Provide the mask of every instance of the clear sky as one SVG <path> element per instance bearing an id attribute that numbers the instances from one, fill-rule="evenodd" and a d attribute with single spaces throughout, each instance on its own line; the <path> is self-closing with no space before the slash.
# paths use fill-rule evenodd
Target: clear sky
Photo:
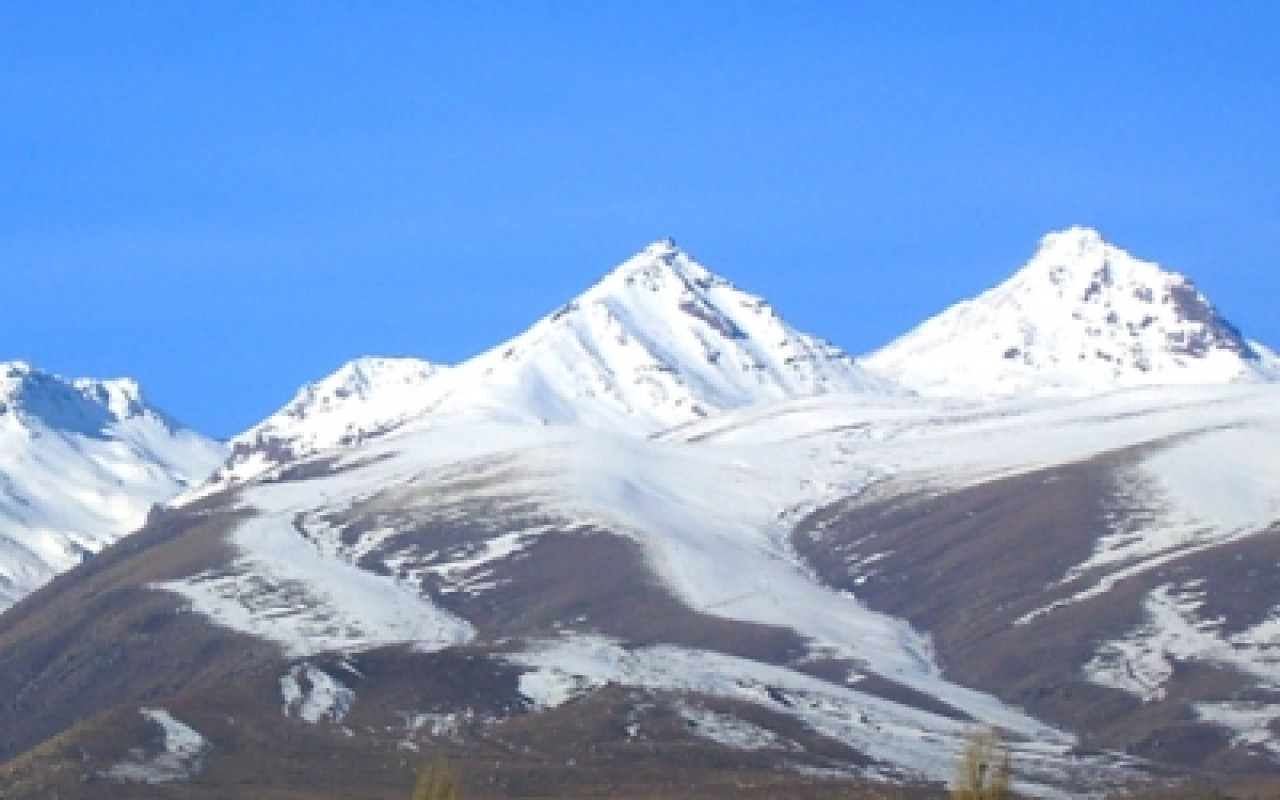
<path id="1" fill-rule="evenodd" d="M 1029 257 L 1042 233 L 1079 222 L 1134 253 L 1188 273 L 1248 335 L 1280 347 L 1280 5 L 1274 2 L 806 2 L 575 2 L 158 2 L 7 0 L 0 7 L 0 360 L 23 359 L 61 375 L 139 378 L 152 400 L 190 425 L 222 437 L 246 428 L 288 400 L 298 386 L 361 354 L 410 355 L 453 364 L 521 331 L 653 239 L 671 236 L 707 266 L 773 302 L 792 323 L 858 354 L 875 348 L 937 311 L 998 282 Z"/>

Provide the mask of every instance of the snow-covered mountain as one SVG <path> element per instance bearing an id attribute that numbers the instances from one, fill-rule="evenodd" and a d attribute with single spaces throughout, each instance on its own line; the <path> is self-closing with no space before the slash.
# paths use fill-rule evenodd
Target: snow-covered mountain
<path id="1" fill-rule="evenodd" d="M 130 380 L 65 380 L 20 362 L 0 363 L 0 610 L 140 525 L 153 505 L 204 479 L 226 455 L 223 446 L 181 427 L 147 405 L 137 384 Z"/>
<path id="2" fill-rule="evenodd" d="M 349 446 L 397 427 L 422 412 L 430 391 L 429 385 L 448 369 L 416 358 L 389 358 L 365 357 L 350 362 L 322 380 L 303 386 L 289 403 L 262 422 L 232 440 L 230 464 L 224 474 L 242 476 L 255 474 L 274 464 L 293 460 L 303 455 L 335 447 Z"/>
<path id="3" fill-rule="evenodd" d="M 1029 796 L 1075 797 L 1181 777 L 1280 774 L 1280 618 L 1273 565 L 1280 562 L 1280 371 L 1273 353 L 1244 339 L 1185 278 L 1129 256 L 1085 228 L 1049 235 L 1032 261 L 1005 284 L 938 317 L 874 356 L 875 374 L 835 348 L 791 328 L 761 299 L 741 292 L 667 241 L 653 244 L 520 336 L 453 368 L 411 359 L 362 359 L 303 389 L 278 413 L 238 438 L 221 475 L 155 513 L 133 536 L 0 616 L 0 698 L 0 781 L 16 799 L 65 794 L 113 800 L 128 783 L 163 776 L 177 798 L 289 788 L 318 798 L 405 793 L 416 750 L 447 748 L 469 781 L 501 793 L 572 797 L 619 793 L 703 796 L 798 796 L 824 781 L 913 783 L 923 797 L 947 780 L 973 726 L 994 726 L 1011 749 L 1018 789 Z M 95 448 L 179 438 L 127 383 L 72 383 L 12 366 L 3 421 L 20 441 L 53 440 L 11 473 L 39 488 L 59 487 L 86 507 L 110 508 L 113 488 L 62 479 L 105 460 Z M 162 468 L 132 467 L 181 487 Z"/>
<path id="4" fill-rule="evenodd" d="M 447 421 L 483 419 L 554 425 L 580 425 L 643 435 L 728 410 L 775 399 L 839 392 L 893 394 L 902 390 L 863 369 L 846 352 L 789 326 L 765 300 L 739 290 L 668 240 L 655 242 L 611 271 L 595 286 L 516 337 L 454 368 L 440 368 L 412 359 L 366 359 L 348 364 L 326 379 L 304 388 L 292 402 L 261 424 L 233 440 L 233 458 L 220 477 L 243 480 L 276 463 L 399 428 L 414 418 L 427 424 Z"/>
<path id="5" fill-rule="evenodd" d="M 1032 259 L 1004 283 L 974 299 L 957 304 L 864 360 L 870 368 L 920 393 L 948 396 L 1008 396 L 1034 394 L 1090 394 L 1129 386 L 1269 381 L 1280 378 L 1273 353 L 1246 339 L 1217 310 L 1187 277 L 1138 258 L 1105 241 L 1096 230 L 1077 227 L 1046 236 Z"/>
<path id="6" fill-rule="evenodd" d="M 523 334 L 459 367 L 458 378 L 432 410 L 444 413 L 489 409 L 496 416 L 555 424 L 577 424 L 617 430 L 651 432 L 763 401 L 835 392 L 892 393 L 893 385 L 866 372 L 839 348 L 800 332 L 785 322 L 765 300 L 742 291 L 698 263 L 669 240 L 654 243 L 613 270 L 600 283 Z"/>

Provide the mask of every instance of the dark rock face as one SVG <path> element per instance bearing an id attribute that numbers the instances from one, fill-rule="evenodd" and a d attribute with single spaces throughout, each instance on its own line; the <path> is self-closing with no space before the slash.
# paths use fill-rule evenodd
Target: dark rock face
<path id="1" fill-rule="evenodd" d="M 1171 350 L 1189 356 L 1199 358 L 1214 350 L 1225 350 L 1246 359 L 1255 360 L 1256 356 L 1239 331 L 1217 313 L 1192 284 L 1184 282 L 1170 288 L 1166 300 L 1174 306 L 1180 320 L 1197 324 L 1201 327 L 1196 333 L 1169 342 Z"/>
<path id="2" fill-rule="evenodd" d="M 742 340 L 747 338 L 745 333 L 731 320 L 706 303 L 693 300 L 685 300 L 679 306 L 680 310 L 686 314 L 699 320 L 727 339 Z"/>

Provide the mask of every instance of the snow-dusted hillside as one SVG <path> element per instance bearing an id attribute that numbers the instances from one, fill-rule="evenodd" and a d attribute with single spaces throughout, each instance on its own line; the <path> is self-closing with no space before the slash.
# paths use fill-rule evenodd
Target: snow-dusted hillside
<path id="1" fill-rule="evenodd" d="M 824 486 L 861 471 L 872 477 L 865 490 L 836 503 L 844 510 L 803 521 L 808 550 L 828 553 L 824 576 L 866 600 L 902 592 L 925 606 L 957 606 L 932 633 L 948 639 L 947 626 L 969 617 L 983 621 L 985 637 L 960 636 L 943 649 L 953 662 L 968 660 L 987 670 L 1006 653 L 1014 672 L 1045 669 L 1041 657 L 1063 670 L 1045 682 L 1068 680 L 1120 690 L 1150 705 L 1164 702 L 1171 719 L 1196 720 L 1242 749 L 1262 754 L 1261 763 L 1280 761 L 1280 734 L 1267 726 L 1280 708 L 1280 606 L 1274 590 L 1274 545 L 1280 514 L 1280 385 L 1140 387 L 1087 398 L 1019 398 L 976 402 L 928 398 L 882 402 L 823 398 L 756 408 L 672 432 L 671 438 L 719 446 L 772 446 L 779 454 L 798 441 L 812 447 L 811 464 L 827 464 Z M 905 535 L 894 532 L 893 514 L 868 511 L 881 503 L 925 521 Z M 1061 504 L 1054 492 L 1085 474 L 1095 488 Z M 954 591 L 945 585 L 960 580 L 944 570 L 958 558 L 974 582 Z M 925 517 L 923 498 L 938 498 L 939 518 Z M 963 559 L 996 559 L 977 569 Z M 1027 594 L 1009 585 L 1021 574 Z M 1009 638 L 1001 643 L 990 641 L 992 629 Z M 957 497 L 979 497 L 971 507 Z"/>
<path id="2" fill-rule="evenodd" d="M 553 708 L 612 684 L 742 701 L 788 717 L 881 760 L 879 775 L 946 780 L 966 725 L 862 690 L 863 681 L 887 681 L 1006 731 L 1017 751 L 1024 788 L 1039 793 L 1085 778 L 1119 779 L 1125 771 L 1116 760 L 1072 764 L 1071 735 L 955 681 L 939 667 L 930 633 L 862 602 L 861 589 L 894 580 L 885 563 L 933 557 L 940 547 L 927 535 L 908 550 L 867 538 L 868 553 L 838 550 L 850 587 L 826 585 L 795 548 L 795 528 L 828 506 L 945 497 L 1079 464 L 1097 464 L 1109 487 L 1096 501 L 1115 511 L 1108 528 L 1083 528 L 1091 542 L 1007 610 L 1007 630 L 1059 630 L 1080 606 L 1099 601 L 1121 608 L 1125 581 L 1159 577 L 1172 565 L 1266 536 L 1280 509 L 1273 447 L 1280 446 L 1280 386 L 1144 387 L 1097 396 L 971 401 L 886 395 L 828 395 L 757 404 L 645 438 L 601 429 L 473 419 L 367 442 L 287 476 L 239 489 L 235 509 L 253 515 L 235 525 L 236 560 L 163 585 L 212 623 L 275 642 L 296 660 L 402 643 L 427 651 L 477 644 L 495 636 L 494 607 L 527 619 L 502 637 L 510 662 L 526 667 L 519 689 L 539 708 Z M 1280 682 L 1268 645 L 1276 641 L 1271 620 L 1242 634 L 1208 625 L 1182 595 L 1155 588 L 1121 638 L 1101 639 L 1070 674 L 1083 685 L 1138 691 L 1114 676 L 1136 674 L 1150 692 L 1167 690 L 1177 659 Z M 638 547 L 645 572 L 684 609 L 629 621 L 604 614 L 613 588 L 591 589 L 591 560 L 546 587 L 549 552 L 577 536 L 576 553 L 615 537 Z M 804 646 L 790 657 L 746 657 L 732 637 L 701 636 L 695 648 L 674 637 L 698 615 L 794 632 Z M 527 620 L 551 592 L 582 592 L 572 616 L 556 618 L 552 632 Z M 1182 712 L 1235 734 L 1244 728 L 1212 716 L 1232 699 L 1209 688 Z M 1044 477 L 1015 506 L 1030 507 L 1060 477 Z M 1035 527 L 1011 533 L 1028 553 L 1043 549 Z M 840 679 L 815 679 L 815 663 L 838 663 Z M 1176 588 L 1193 585 L 1196 572 L 1186 572 Z M 1270 600 L 1252 610 L 1270 620 Z"/>
<path id="3" fill-rule="evenodd" d="M 866 359 L 867 366 L 921 393 L 936 395 L 1010 396 L 1032 394 L 1090 394 L 1128 386 L 1175 384 L 1213 384 L 1273 380 L 1280 376 L 1272 354 L 1243 337 L 1184 276 L 1138 259 L 1104 240 L 1096 230 L 1078 227 L 1046 236 L 1031 261 L 1006 282 L 972 300 L 954 306 Z"/>
<path id="4" fill-rule="evenodd" d="M 791 328 L 765 300 L 742 291 L 707 270 L 669 240 L 654 243 L 613 270 L 594 287 L 515 338 L 454 368 L 440 368 L 412 359 L 366 359 L 348 364 L 330 377 L 304 389 L 287 407 L 233 441 L 233 458 L 222 478 L 245 479 L 276 463 L 395 429 L 416 418 L 425 424 L 460 419 L 585 426 L 644 435 L 731 409 L 782 398 L 841 392 L 893 394 L 902 390 L 866 371 L 836 347 Z"/>
<path id="5" fill-rule="evenodd" d="M 741 657 L 733 643 L 707 640 L 698 648 L 664 645 L 662 638 L 641 649 L 596 632 L 626 626 L 593 614 L 608 598 L 589 593 L 578 607 L 594 615 L 556 620 L 557 637 L 525 626 L 518 635 L 528 642 L 508 659 L 527 668 L 519 689 L 538 708 L 555 707 L 611 684 L 674 692 L 693 692 L 751 704 L 794 719 L 879 760 L 868 776 L 945 781 L 969 724 L 931 710 L 895 703 L 859 688 L 862 680 L 887 681 L 1008 732 L 1025 767 L 1025 787 L 1042 793 L 1074 773 L 1073 736 L 947 679 L 935 663 L 927 636 L 815 581 L 788 545 L 789 530 L 807 511 L 875 484 L 887 474 L 852 421 L 887 414 L 930 428 L 940 410 L 936 404 L 905 397 L 810 399 L 808 406 L 760 406 L 745 423 L 731 416 L 735 434 L 694 425 L 695 439 L 648 439 L 600 429 L 474 420 L 404 432 L 345 450 L 301 477 L 255 482 L 237 491 L 237 508 L 251 514 L 231 536 L 239 555 L 233 562 L 156 586 L 185 597 L 190 609 L 218 625 L 276 643 L 295 660 L 401 643 L 427 652 L 467 645 L 494 635 L 480 623 L 508 592 L 523 598 L 519 608 L 546 603 L 545 573 L 530 564 L 584 527 L 631 542 L 643 553 L 643 568 L 684 607 L 681 613 L 793 631 L 804 645 L 789 664 Z M 817 440 L 788 430 L 777 440 L 754 441 L 769 414 L 792 408 L 825 435 Z M 1101 757 L 1082 762 L 1102 783 L 1122 776 L 1121 758 Z M 830 661 L 840 679 L 814 678 L 803 667 Z M 590 591 L 590 567 L 557 591 Z M 680 614 L 643 625 L 680 629 Z M 460 541 L 450 538 L 477 528 L 485 535 Z"/>
<path id="6" fill-rule="evenodd" d="M 84 379 L 68 381 L 19 362 L 0 363 L 0 611 L 142 523 L 151 506 L 204 479 L 226 455 L 223 446 L 179 426 L 147 405 L 136 383 L 129 380 L 100 381 Z"/>

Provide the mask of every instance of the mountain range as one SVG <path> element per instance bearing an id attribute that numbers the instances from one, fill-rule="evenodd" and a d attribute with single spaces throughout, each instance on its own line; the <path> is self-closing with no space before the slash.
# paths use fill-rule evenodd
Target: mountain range
<path id="1" fill-rule="evenodd" d="M 475 796 L 847 796 L 851 785 L 893 785 L 906 796 L 934 796 L 975 727 L 996 728 L 1011 751 L 1018 788 L 1033 795 L 1072 796 L 1190 780 L 1280 775 L 1280 593 L 1280 460 L 1280 372 L 1275 355 L 1234 328 L 1187 278 L 1131 256 L 1085 228 L 1052 233 L 1013 278 L 860 360 L 790 326 L 768 304 L 709 271 L 669 240 L 654 243 L 515 339 L 454 367 L 406 358 L 363 358 L 302 389 L 284 408 L 223 446 L 194 435 L 147 407 L 131 383 L 69 382 L 14 364 L 3 397 L 5 507 L 76 509 L 61 559 L 0 560 L 14 600 L 62 572 L 0 617 L 0 774 L 9 797 L 295 796 L 403 796 L 421 757 L 447 752 Z M 34 487 L 60 484 L 31 464 L 101 464 L 114 453 L 120 488 L 66 489 L 33 505 Z M 19 554 L 49 537 L 48 510 L 0 528 Z M 98 509 L 118 493 L 120 513 L 105 521 Z"/>
<path id="2" fill-rule="evenodd" d="M 736 289 L 668 241 L 656 242 L 616 268 L 590 290 L 533 325 L 528 331 L 460 365 L 442 368 L 414 359 L 363 359 L 345 365 L 334 374 L 305 388 L 283 409 L 232 441 L 233 457 L 221 476 L 230 479 L 249 477 L 274 464 L 337 445 L 354 443 L 395 429 L 414 419 L 429 419 L 436 424 L 483 419 L 523 424 L 566 425 L 648 434 L 728 410 L 770 400 L 830 392 L 903 393 L 896 385 L 868 372 L 835 346 L 800 332 L 785 322 L 765 300 Z"/>

